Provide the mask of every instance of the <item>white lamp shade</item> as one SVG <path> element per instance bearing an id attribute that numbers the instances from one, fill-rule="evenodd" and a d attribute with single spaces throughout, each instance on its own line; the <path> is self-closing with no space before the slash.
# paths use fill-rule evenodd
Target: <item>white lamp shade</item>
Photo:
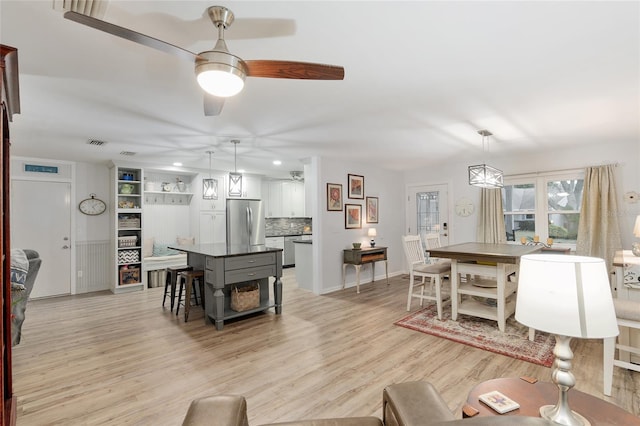
<path id="1" fill-rule="evenodd" d="M 635 224 L 633 232 L 634 236 L 640 238 L 640 216 L 639 214 L 636 218 Z"/>
<path id="2" fill-rule="evenodd" d="M 214 96 L 223 97 L 229 97 L 237 94 L 244 88 L 244 79 L 240 76 L 233 73 L 227 70 L 210 69 L 201 71 L 197 76 L 197 80 L 202 89 Z"/>
<path id="3" fill-rule="evenodd" d="M 603 259 L 591 257 L 549 254 L 545 255 L 538 254 L 521 256 L 520 263 L 515 317 L 520 323 L 538 330 L 558 335 L 582 338 L 603 338 L 617 336 L 619 332 L 605 263 Z"/>
<path id="4" fill-rule="evenodd" d="M 376 237 L 377 235 L 377 233 L 376 228 L 369 228 L 368 231 L 368 236 L 371 237 Z"/>

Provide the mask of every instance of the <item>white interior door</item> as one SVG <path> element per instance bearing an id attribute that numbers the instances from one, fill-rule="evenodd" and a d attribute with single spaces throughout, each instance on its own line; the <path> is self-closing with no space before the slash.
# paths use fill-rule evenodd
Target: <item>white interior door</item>
<path id="1" fill-rule="evenodd" d="M 70 205 L 71 183 L 22 180 L 12 180 L 11 197 L 11 248 L 26 248 L 38 251 L 42 260 L 42 264 L 30 298 L 64 295 L 71 293 L 71 214 Z"/>
<path id="2" fill-rule="evenodd" d="M 420 235 L 424 242 L 424 238 L 427 234 L 434 233 L 439 233 L 441 246 L 449 245 L 448 193 L 448 185 L 442 184 L 440 185 L 416 186 L 408 188 L 407 229 L 407 234 Z"/>

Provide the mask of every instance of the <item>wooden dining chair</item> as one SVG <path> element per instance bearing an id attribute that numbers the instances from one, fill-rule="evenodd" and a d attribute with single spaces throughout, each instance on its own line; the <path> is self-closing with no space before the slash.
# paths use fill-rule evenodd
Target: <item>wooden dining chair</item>
<path id="1" fill-rule="evenodd" d="M 442 284 L 445 276 L 449 275 L 451 271 L 450 262 L 441 262 L 427 263 L 425 257 L 425 252 L 419 235 L 406 235 L 402 237 L 404 252 L 409 266 L 410 280 L 407 302 L 407 311 L 410 311 L 412 299 L 416 298 L 420 299 L 420 306 L 423 306 L 424 300 L 436 301 L 437 313 L 438 319 L 442 319 L 443 304 L 450 303 L 450 292 L 443 291 Z M 415 277 L 420 277 L 422 282 L 415 284 Z M 419 286 L 420 292 L 415 292 Z M 425 293 L 426 286 L 429 287 Z"/>

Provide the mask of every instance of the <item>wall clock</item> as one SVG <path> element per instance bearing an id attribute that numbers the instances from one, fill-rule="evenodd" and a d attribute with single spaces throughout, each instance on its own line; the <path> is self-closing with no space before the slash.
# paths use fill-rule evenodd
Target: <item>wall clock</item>
<path id="1" fill-rule="evenodd" d="M 95 198 L 95 194 L 90 194 L 90 198 L 82 200 L 79 204 L 79 209 L 83 214 L 90 215 L 97 215 L 101 214 L 106 210 L 106 206 L 105 202 L 97 198 Z"/>
<path id="2" fill-rule="evenodd" d="M 463 217 L 467 217 L 474 213 L 475 209 L 474 203 L 468 198 L 461 198 L 456 202 L 455 207 L 455 211 L 456 215 Z"/>

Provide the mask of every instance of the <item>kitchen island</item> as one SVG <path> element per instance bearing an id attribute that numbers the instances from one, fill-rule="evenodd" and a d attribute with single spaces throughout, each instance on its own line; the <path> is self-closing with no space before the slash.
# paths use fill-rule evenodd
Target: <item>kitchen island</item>
<path id="1" fill-rule="evenodd" d="M 205 274 L 204 298 L 205 323 L 210 324 L 214 322 L 217 330 L 222 330 L 224 321 L 267 310 L 274 307 L 276 314 L 281 314 L 282 306 L 282 249 L 262 246 L 228 246 L 224 244 L 201 244 L 199 245 L 171 246 L 172 249 L 179 250 L 187 253 L 187 264 L 195 270 L 203 270 Z M 232 290 L 258 284 L 260 296 L 260 302 L 258 307 L 239 312 L 232 310 L 230 302 Z M 273 299 L 269 298 L 269 277 L 273 277 Z"/>

